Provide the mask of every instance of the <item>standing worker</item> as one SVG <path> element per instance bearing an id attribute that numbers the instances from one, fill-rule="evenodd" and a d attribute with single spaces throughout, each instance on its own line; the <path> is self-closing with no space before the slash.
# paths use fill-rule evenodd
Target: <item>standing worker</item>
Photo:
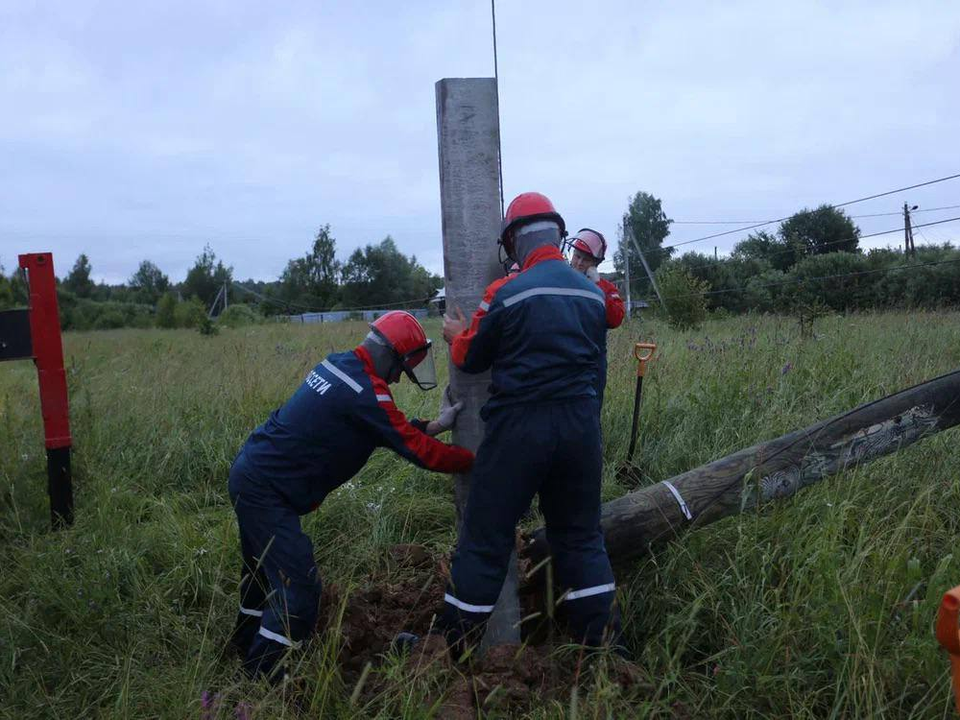
<path id="1" fill-rule="evenodd" d="M 617 288 L 613 283 L 600 277 L 597 266 L 604 260 L 607 247 L 606 240 L 600 232 L 587 228 L 582 228 L 569 243 L 573 250 L 570 264 L 573 269 L 584 274 L 590 281 L 595 283 L 603 291 L 605 299 L 606 319 L 608 329 L 614 329 L 620 326 L 625 316 L 625 306 Z M 602 404 L 606 381 L 607 368 L 606 357 L 606 345 L 604 345 L 600 366 L 599 395 Z"/>
<path id="2" fill-rule="evenodd" d="M 570 263 L 571 267 L 579 272 L 583 273 L 590 281 L 596 283 L 604 293 L 605 300 L 607 327 L 613 329 L 619 327 L 623 321 L 625 314 L 625 306 L 617 288 L 613 283 L 600 277 L 598 269 L 598 265 L 604 260 L 607 247 L 606 240 L 600 232 L 587 228 L 582 228 L 570 241 L 573 252 Z"/>
<path id="3" fill-rule="evenodd" d="M 290 399 L 250 435 L 234 462 L 229 475 L 229 492 L 237 517 L 243 558 L 239 614 L 230 642 L 244 658 L 244 671 L 251 677 L 262 675 L 279 680 L 278 660 L 312 634 L 318 614 L 321 586 L 310 539 L 301 529 L 299 517 L 317 508 L 328 494 L 359 472 L 376 447 L 387 447 L 420 467 L 447 473 L 467 472 L 474 459 L 469 450 L 439 442 L 431 436 L 452 428 L 463 403 L 452 404 L 446 392 L 437 421 L 409 421 L 395 405 L 388 384 L 399 382 L 402 373 L 424 390 L 437 386 L 431 344 L 419 322 L 408 312 L 392 311 L 374 321 L 361 345 L 352 351 L 330 355 L 313 369 Z"/>
<path id="4" fill-rule="evenodd" d="M 552 553 L 557 596 L 575 641 L 596 647 L 619 638 L 619 615 L 613 607 L 615 585 L 600 526 L 601 443 L 598 404 L 598 382 L 607 324 L 603 291 L 566 263 L 559 247 L 565 235 L 564 221 L 548 198 L 538 193 L 523 193 L 510 202 L 499 239 L 509 257 L 521 265 L 522 272 L 496 280 L 488 288 L 469 325 L 458 307 L 456 319 L 445 315 L 444 333 L 453 363 L 465 373 L 481 373 L 491 368 L 492 395 L 481 411 L 486 430 L 474 464 L 471 486 L 438 627 L 456 655 L 478 640 L 500 592 L 515 543 L 516 524 L 537 493 Z"/>

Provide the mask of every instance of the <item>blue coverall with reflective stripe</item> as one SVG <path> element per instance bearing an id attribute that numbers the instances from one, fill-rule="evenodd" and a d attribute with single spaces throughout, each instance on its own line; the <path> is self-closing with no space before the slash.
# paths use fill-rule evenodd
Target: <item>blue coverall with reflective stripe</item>
<path id="1" fill-rule="evenodd" d="M 419 466 L 444 473 L 468 471 L 474 458 L 468 450 L 440 442 L 424 434 L 425 422 L 407 420 L 394 403 L 387 383 L 375 374 L 369 354 L 361 347 L 349 352 L 330 355 L 311 371 L 290 399 L 251 434 L 232 465 L 228 487 L 238 520 L 243 560 L 240 607 L 232 642 L 246 655 L 245 667 L 249 674 L 269 673 L 285 650 L 311 635 L 317 618 L 321 587 L 310 540 L 301 530 L 299 517 L 320 505 L 324 498 L 360 470 L 376 447 L 388 447 Z"/>
<path id="2" fill-rule="evenodd" d="M 477 637 L 488 619 L 500 591 L 515 542 L 516 523 L 538 493 L 554 561 L 555 594 L 576 640 L 596 646 L 619 636 L 619 621 L 613 607 L 615 585 L 600 526 L 601 442 L 599 419 L 599 387 L 607 327 L 604 292 L 567 264 L 557 248 L 545 247 L 532 252 L 521 273 L 496 281 L 489 288 L 469 327 L 451 342 L 451 358 L 462 371 L 476 373 L 491 369 L 492 395 L 482 411 L 486 429 L 473 470 L 470 491 L 439 626 L 453 646 Z"/>

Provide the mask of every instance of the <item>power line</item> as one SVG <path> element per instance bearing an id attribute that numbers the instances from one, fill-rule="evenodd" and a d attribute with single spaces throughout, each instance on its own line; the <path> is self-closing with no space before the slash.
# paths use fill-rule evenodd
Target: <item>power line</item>
<path id="1" fill-rule="evenodd" d="M 828 206 L 835 209 L 902 192 L 958 178 L 960 173 L 955 174 L 883 192 Z M 711 239 L 762 227 L 789 219 L 792 215 L 776 219 L 765 221 L 722 232 L 709 235 L 657 248 L 662 251 L 685 245 L 701 242 Z"/>
<path id="2" fill-rule="evenodd" d="M 421 298 L 390 303 L 384 303 L 366 306 L 346 307 L 334 307 L 323 309 L 319 309 L 293 302 L 280 299 L 267 297 L 236 282 L 230 285 L 258 298 L 262 301 L 279 307 L 294 308 L 302 309 L 309 313 L 344 312 L 367 310 L 373 310 L 412 305 L 425 302 L 425 298 Z"/>
<path id="3" fill-rule="evenodd" d="M 765 222 L 767 221 L 753 220 L 723 221 L 716 220 L 708 221 L 682 221 L 672 220 L 670 224 L 679 225 L 728 225 L 733 224 L 740 225 L 750 223 L 758 223 Z"/>
<path id="4" fill-rule="evenodd" d="M 772 223 L 777 221 L 745 220 L 719 220 L 685 221 L 671 220 L 671 224 L 678 225 L 741 225 L 749 223 L 759 223 L 768 222 Z M 892 212 L 855 215 L 847 216 L 852 219 L 893 216 L 902 216 L 902 211 Z M 933 208 L 920 208 L 912 212 L 931 212 L 943 210 L 960 208 L 960 204 Z"/>
<path id="5" fill-rule="evenodd" d="M 926 263 L 921 263 L 845 273 L 803 278 L 793 278 L 782 281 L 754 285 L 749 289 L 774 287 L 793 284 L 802 284 L 808 282 L 827 280 L 834 280 L 880 273 L 960 263 L 960 258 L 955 259 L 937 261 Z M 668 300 L 676 300 L 689 297 L 715 295 L 747 291 L 747 287 L 735 287 L 669 296 Z"/>
<path id="6" fill-rule="evenodd" d="M 956 205 L 944 206 L 933 208 L 920 208 L 912 212 L 931 212 L 952 209 L 960 208 L 960 204 Z"/>
<path id="7" fill-rule="evenodd" d="M 862 240 L 889 234 L 902 232 L 903 228 L 899 227 L 888 230 L 861 235 L 847 237 L 832 241 L 813 247 L 804 249 L 806 255 L 813 255 L 817 249 L 855 240 Z M 691 271 L 708 267 L 716 267 L 725 263 L 744 260 L 745 259 L 730 255 L 723 258 L 709 261 L 695 265 L 683 265 L 685 269 Z M 960 220 L 960 216 L 949 218 L 916 225 L 912 225 L 914 230 Z M 778 257 L 797 252 L 798 248 L 789 248 L 769 254 L 766 258 L 756 258 L 758 259 L 768 259 L 772 257 Z M 650 282 L 645 278 L 637 278 L 642 282 Z M 902 216 L 902 212 L 893 214 Z"/>

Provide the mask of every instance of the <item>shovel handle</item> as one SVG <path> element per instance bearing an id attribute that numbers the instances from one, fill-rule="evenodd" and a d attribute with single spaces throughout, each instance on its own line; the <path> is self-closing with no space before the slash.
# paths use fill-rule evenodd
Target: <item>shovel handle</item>
<path id="1" fill-rule="evenodd" d="M 656 343 L 635 343 L 634 355 L 638 362 L 637 377 L 644 377 L 647 362 L 652 359 L 657 347 Z"/>

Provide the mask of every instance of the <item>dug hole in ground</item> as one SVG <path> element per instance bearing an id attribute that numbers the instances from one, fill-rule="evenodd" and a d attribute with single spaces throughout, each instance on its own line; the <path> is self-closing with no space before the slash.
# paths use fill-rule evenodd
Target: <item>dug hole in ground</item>
<path id="1" fill-rule="evenodd" d="M 358 700 L 371 700 L 388 689 L 383 678 L 364 669 L 381 665 L 400 629 L 415 633 L 422 638 L 404 660 L 407 670 L 417 674 L 435 674 L 440 682 L 438 688 L 443 717 L 475 717 L 478 708 L 490 712 L 521 712 L 550 699 L 566 705 L 574 687 L 588 678 L 593 666 L 599 664 L 624 691 L 653 692 L 654 686 L 636 665 L 608 651 L 597 653 L 571 644 L 558 624 L 547 621 L 544 611 L 545 598 L 539 588 L 527 584 L 520 589 L 524 618 L 522 643 L 494 646 L 477 658 L 453 665 L 444 640 L 429 633 L 442 602 L 448 575 L 448 558 L 433 556 L 425 545 L 401 544 L 389 548 L 390 557 L 403 572 L 398 576 L 373 579 L 345 594 L 343 589 L 334 585 L 324 588 L 322 613 L 318 623 L 318 633 L 333 632 L 343 640 L 338 659 L 344 681 L 359 691 Z M 521 561 L 521 575 L 525 575 L 526 561 Z"/>

